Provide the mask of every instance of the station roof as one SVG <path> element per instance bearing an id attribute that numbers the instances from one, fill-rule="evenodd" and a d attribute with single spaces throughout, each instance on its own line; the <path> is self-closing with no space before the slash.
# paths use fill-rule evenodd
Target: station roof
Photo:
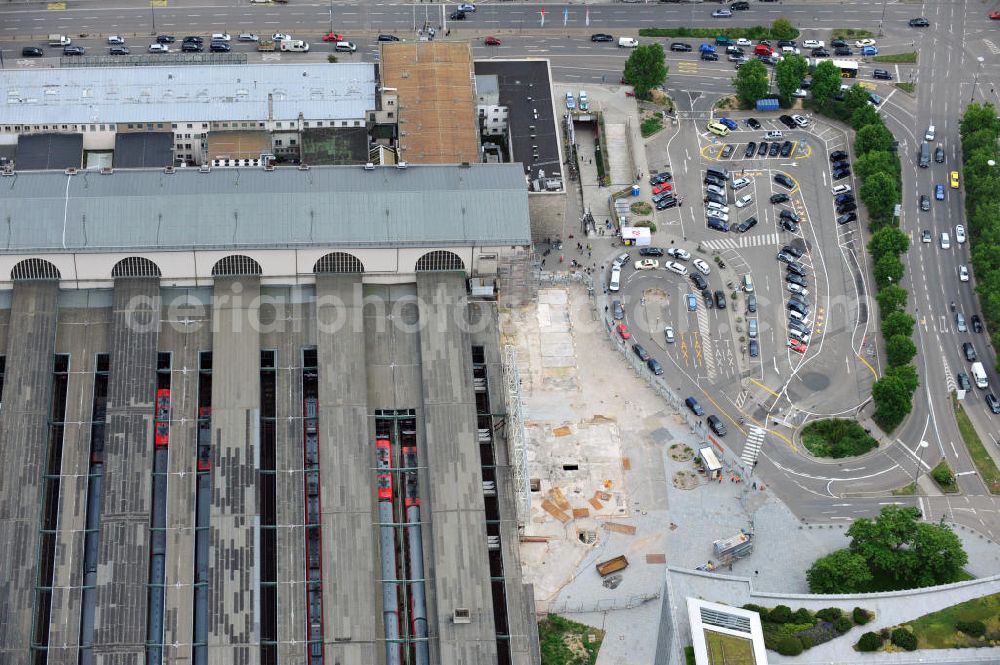
<path id="1" fill-rule="evenodd" d="M 526 182 L 519 164 L 411 165 L 407 168 L 379 167 L 370 171 L 360 167 L 279 167 L 270 172 L 259 168 L 178 169 L 172 174 L 160 169 L 115 170 L 111 175 L 84 171 L 72 176 L 60 171 L 20 172 L 0 179 L 4 194 L 0 199 L 0 217 L 8 221 L 0 230 L 0 254 L 236 248 L 279 248 L 336 245 L 344 246 L 525 245 L 531 242 Z"/>
<path id="2" fill-rule="evenodd" d="M 375 108 L 375 72 L 373 63 L 316 64 L 185 65 L 152 67 L 90 67 L 45 69 L 31 68 L 5 70 L 2 85 L 4 96 L 0 110 L 0 125 L 30 124 L 163 123 L 226 121 L 260 121 L 272 117 L 276 119 L 296 119 L 301 113 L 305 119 L 356 119 Z M 274 106 L 269 113 L 269 96 Z"/>

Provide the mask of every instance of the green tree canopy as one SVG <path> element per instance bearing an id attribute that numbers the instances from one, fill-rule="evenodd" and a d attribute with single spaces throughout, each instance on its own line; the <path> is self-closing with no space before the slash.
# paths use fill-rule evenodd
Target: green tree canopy
<path id="1" fill-rule="evenodd" d="M 853 84 L 845 93 L 845 97 L 843 104 L 845 110 L 850 118 L 857 109 L 869 104 L 869 91 L 859 84 Z"/>
<path id="2" fill-rule="evenodd" d="M 771 34 L 771 38 L 778 40 L 791 40 L 798 37 L 799 32 L 786 18 L 779 18 L 772 23 Z"/>
<path id="3" fill-rule="evenodd" d="M 874 267 L 874 277 L 876 284 L 880 289 L 892 284 L 898 284 L 903 276 L 904 270 L 904 265 L 897 256 L 890 254 L 885 254 L 876 260 Z"/>
<path id="4" fill-rule="evenodd" d="M 988 127 L 993 129 L 994 133 L 1000 133 L 1000 124 L 997 120 L 997 114 L 996 110 L 991 103 L 982 104 L 976 103 L 968 105 L 960 123 L 960 133 L 964 136 Z"/>
<path id="5" fill-rule="evenodd" d="M 874 383 L 872 387 L 872 395 L 876 408 L 873 418 L 885 432 L 892 432 L 912 410 L 912 392 L 900 377 L 887 375 Z"/>
<path id="6" fill-rule="evenodd" d="M 789 104 L 793 94 L 800 86 L 803 79 L 808 72 L 808 64 L 803 56 L 792 54 L 784 57 L 775 67 L 775 77 L 779 96 L 784 106 Z"/>
<path id="7" fill-rule="evenodd" d="M 885 254 L 900 255 L 907 251 L 909 247 L 909 236 L 899 228 L 895 227 L 883 227 L 872 234 L 871 238 L 868 244 L 868 250 L 876 260 Z"/>
<path id="8" fill-rule="evenodd" d="M 909 363 L 916 354 L 917 350 L 915 345 L 909 337 L 901 335 L 897 335 L 889 338 L 886 342 L 886 354 L 889 365 L 894 366 L 903 366 Z"/>
<path id="9" fill-rule="evenodd" d="M 882 333 L 887 339 L 897 335 L 911 336 L 915 322 L 913 318 L 905 312 L 901 311 L 895 311 L 886 316 L 882 322 Z"/>
<path id="10" fill-rule="evenodd" d="M 811 96 L 814 103 L 818 105 L 822 105 L 835 97 L 839 91 L 842 79 L 839 69 L 829 60 L 824 60 L 815 67 L 812 77 Z"/>
<path id="11" fill-rule="evenodd" d="M 857 593 L 865 591 L 872 578 L 871 573 L 863 556 L 848 549 L 841 549 L 817 560 L 807 572 L 807 579 L 811 593 L 822 594 Z"/>
<path id="12" fill-rule="evenodd" d="M 854 161 L 854 170 L 857 177 L 864 181 L 868 180 L 874 174 L 879 173 L 891 175 L 899 182 L 899 162 L 895 155 L 885 152 L 874 152 L 861 155 Z"/>
<path id="13" fill-rule="evenodd" d="M 878 125 L 882 124 L 882 120 L 874 106 L 868 103 L 856 108 L 850 116 L 850 124 L 855 130 L 859 130 L 870 125 Z"/>
<path id="14" fill-rule="evenodd" d="M 858 130 L 855 142 L 855 151 L 858 155 L 862 155 L 875 151 L 890 151 L 894 142 L 894 136 L 882 123 L 865 125 Z"/>
<path id="15" fill-rule="evenodd" d="M 764 98 L 769 93 L 769 74 L 765 65 L 756 58 L 743 64 L 737 72 L 733 82 L 737 96 L 744 107 L 752 107 L 758 99 Z"/>
<path id="16" fill-rule="evenodd" d="M 650 43 L 635 47 L 625 64 L 624 73 L 624 78 L 626 82 L 634 87 L 637 96 L 641 98 L 648 98 L 650 91 L 655 88 L 662 85 L 666 81 L 668 70 L 662 45 L 658 43 Z"/>
<path id="17" fill-rule="evenodd" d="M 908 296 L 907 291 L 897 285 L 893 284 L 881 289 L 875 298 L 879 304 L 882 318 L 893 312 L 905 309 Z"/>
<path id="18" fill-rule="evenodd" d="M 916 367 L 912 364 L 905 364 L 903 365 L 889 367 L 886 371 L 886 376 L 891 376 L 900 380 L 904 384 L 911 394 L 916 390 L 919 385 L 919 376 Z"/>
<path id="19" fill-rule="evenodd" d="M 871 175 L 863 180 L 863 183 L 859 191 L 860 196 L 872 218 L 882 221 L 888 220 L 892 216 L 895 204 L 899 202 L 897 183 L 890 174 L 879 172 Z"/>

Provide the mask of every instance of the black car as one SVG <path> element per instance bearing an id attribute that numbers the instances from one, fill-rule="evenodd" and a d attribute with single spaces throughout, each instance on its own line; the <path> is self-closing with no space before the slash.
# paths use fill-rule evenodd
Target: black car
<path id="1" fill-rule="evenodd" d="M 728 223 L 725 222 L 720 219 L 713 217 L 707 217 L 707 227 L 711 229 L 716 230 L 723 232 L 728 232 L 730 227 Z"/>
<path id="2" fill-rule="evenodd" d="M 694 285 L 698 290 L 702 290 L 706 289 L 708 285 L 707 282 L 701 274 L 693 271 L 690 275 L 690 279 Z"/>
<path id="3" fill-rule="evenodd" d="M 80 56 L 84 55 L 85 51 L 84 47 L 78 46 L 67 46 L 63 48 L 63 56 Z"/>
<path id="4" fill-rule="evenodd" d="M 781 144 L 776 141 L 771 143 L 768 154 L 771 157 L 776 157 L 780 154 L 781 150 Z"/>
<path id="5" fill-rule="evenodd" d="M 802 316 L 807 316 L 809 311 L 808 307 L 802 305 L 797 302 L 793 301 L 788 301 L 786 308 L 796 312 Z"/>
<path id="6" fill-rule="evenodd" d="M 832 173 L 832 179 L 835 181 L 840 180 L 849 176 L 850 176 L 850 170 L 839 170 Z"/>
<path id="7" fill-rule="evenodd" d="M 203 51 L 203 47 L 201 43 L 187 42 L 183 42 L 181 48 L 183 52 L 199 52 Z"/>
<path id="8" fill-rule="evenodd" d="M 652 200 L 654 204 L 662 201 L 671 199 L 675 198 L 673 191 L 667 191 L 653 196 Z"/>
<path id="9" fill-rule="evenodd" d="M 706 420 L 709 426 L 716 435 L 721 436 L 725 436 L 727 432 L 724 422 L 717 416 L 713 414 L 708 416 Z"/>
<path id="10" fill-rule="evenodd" d="M 24 47 L 21 52 L 22 57 L 42 57 L 44 54 L 43 49 L 38 47 Z"/>
<path id="11" fill-rule="evenodd" d="M 712 291 L 709 289 L 704 289 L 701 293 L 705 304 L 708 309 L 712 309 L 714 306 L 714 301 Z"/>
<path id="12" fill-rule="evenodd" d="M 796 124 L 790 115 L 784 114 L 779 117 L 779 121 L 784 125 L 790 129 L 796 129 L 797 125 Z"/>
<path id="13" fill-rule="evenodd" d="M 768 152 L 769 146 L 768 142 L 762 140 L 758 145 L 757 153 L 757 157 L 766 156 Z"/>
<path id="14" fill-rule="evenodd" d="M 981 318 L 978 314 L 973 314 L 970 319 L 970 321 L 973 332 L 978 333 L 982 333 L 984 329 Z"/>
<path id="15" fill-rule="evenodd" d="M 618 300 L 613 300 L 611 308 L 612 308 L 612 315 L 615 320 L 622 320 L 624 317 L 624 310 L 620 301 Z"/>
<path id="16" fill-rule="evenodd" d="M 390 34 L 380 34 L 376 37 L 378 42 L 397 42 L 402 41 L 397 36 Z"/>
<path id="17" fill-rule="evenodd" d="M 795 257 L 789 254 L 783 252 L 779 252 L 776 257 L 779 262 L 783 262 L 789 265 L 793 264 L 795 261 Z"/>
<path id="18" fill-rule="evenodd" d="M 752 313 L 757 313 L 757 302 L 755 294 L 749 294 L 747 297 L 747 312 Z"/>
<path id="19" fill-rule="evenodd" d="M 995 397 L 993 393 L 989 393 L 985 396 L 985 400 L 989 409 L 990 409 L 993 414 L 1000 414 L 1000 401 Z"/>
<path id="20" fill-rule="evenodd" d="M 795 234 L 798 230 L 798 224 L 795 222 L 787 218 L 782 218 L 779 223 L 782 229 L 786 230 Z"/>
<path id="21" fill-rule="evenodd" d="M 837 56 L 851 56 L 854 54 L 852 49 L 849 47 L 836 47 L 833 53 Z"/>
<path id="22" fill-rule="evenodd" d="M 959 372 L 957 375 L 957 383 L 960 389 L 968 391 L 972 390 L 971 382 L 968 375 L 964 372 Z"/>
<path id="23" fill-rule="evenodd" d="M 661 172 L 650 177 L 649 181 L 650 185 L 654 186 L 659 185 L 672 180 L 672 174 L 669 172 Z"/>
<path id="24" fill-rule="evenodd" d="M 842 150 L 837 150 L 830 153 L 829 157 L 830 163 L 841 161 L 847 159 L 849 156 L 847 152 Z"/>
<path id="25" fill-rule="evenodd" d="M 726 296 L 722 290 L 716 290 L 714 294 L 715 304 L 718 309 L 726 309 Z"/>
<path id="26" fill-rule="evenodd" d="M 659 201 L 655 205 L 656 210 L 663 210 L 677 206 L 677 200 L 674 198 L 670 198 Z"/>
<path id="27" fill-rule="evenodd" d="M 679 42 L 675 42 L 670 44 L 670 50 L 676 52 L 690 52 L 694 49 L 691 44 Z"/>
<path id="28" fill-rule="evenodd" d="M 785 174 L 779 173 L 773 177 L 773 181 L 789 189 L 794 188 L 795 184 L 791 178 Z"/>
<path id="29" fill-rule="evenodd" d="M 908 25 L 911 27 L 929 27 L 930 24 L 928 19 L 923 17 L 919 17 L 908 20 Z"/>
<path id="30" fill-rule="evenodd" d="M 830 52 L 826 49 L 821 47 L 819 48 L 814 48 L 811 52 L 812 57 L 830 57 Z"/>
<path id="31" fill-rule="evenodd" d="M 231 51 L 230 45 L 224 42 L 210 42 L 210 52 L 227 52 Z"/>
<path id="32" fill-rule="evenodd" d="M 808 271 L 806 267 L 801 262 L 797 261 L 790 261 L 786 266 L 786 270 L 804 277 L 808 275 Z"/>
<path id="33" fill-rule="evenodd" d="M 739 0 L 729 5 L 730 10 L 736 11 L 741 10 L 749 10 L 750 8 L 749 2 L 743 0 Z"/>
<path id="34" fill-rule="evenodd" d="M 721 205 L 726 205 L 727 202 L 726 197 L 712 192 L 706 192 L 705 196 L 706 202 L 710 202 L 709 201 L 717 203 Z"/>
<path id="35" fill-rule="evenodd" d="M 975 362 L 977 359 L 977 355 L 973 345 L 969 342 L 964 342 L 962 345 L 962 351 L 965 357 L 968 362 Z"/>
<path id="36" fill-rule="evenodd" d="M 160 44 L 170 44 L 175 43 L 176 39 L 173 35 L 158 35 L 156 38 L 156 42 Z"/>
<path id="37" fill-rule="evenodd" d="M 837 206 L 836 211 L 838 215 L 840 215 L 856 211 L 857 209 L 857 204 L 854 202 L 848 202 Z"/>
<path id="38" fill-rule="evenodd" d="M 841 225 L 857 220 L 857 214 L 854 212 L 848 212 L 850 213 L 843 214 L 836 218 L 836 224 Z"/>
<path id="39" fill-rule="evenodd" d="M 801 221 L 800 217 L 798 216 L 796 212 L 790 209 L 785 208 L 780 211 L 779 215 L 780 219 L 787 219 L 796 223 L 800 223 Z"/>
<path id="40" fill-rule="evenodd" d="M 880 69 L 874 69 L 872 75 L 873 79 L 884 80 L 892 80 L 892 76 L 890 72 L 886 70 Z"/>
<path id="41" fill-rule="evenodd" d="M 129 55 L 130 51 L 128 47 L 124 46 L 113 46 L 109 48 L 109 55 Z"/>
<path id="42" fill-rule="evenodd" d="M 777 204 L 789 201 L 790 197 L 784 193 L 776 193 L 771 196 L 769 200 L 773 204 Z"/>
<path id="43" fill-rule="evenodd" d="M 837 170 L 850 169 L 850 162 L 844 159 L 833 162 L 831 165 L 831 170 Z"/>
<path id="44" fill-rule="evenodd" d="M 943 163 L 945 160 L 945 152 L 942 146 L 938 145 L 936 149 L 935 148 L 934 161 L 937 163 Z"/>
<path id="45" fill-rule="evenodd" d="M 757 130 L 761 129 L 761 123 L 756 119 L 751 117 L 746 120 L 746 124 L 752 129 Z"/>
<path id="46" fill-rule="evenodd" d="M 785 280 L 786 278 L 786 282 L 796 284 L 804 288 L 807 288 L 808 284 L 806 279 L 794 273 L 786 273 Z"/>
<path id="47" fill-rule="evenodd" d="M 754 339 L 750 339 L 748 345 L 748 351 L 750 356 L 755 358 L 759 356 L 759 345 L 758 340 Z"/>
<path id="48" fill-rule="evenodd" d="M 719 187 L 725 187 L 725 181 L 714 176 L 710 174 L 707 174 L 703 181 L 705 185 L 713 185 Z"/>
<path id="49" fill-rule="evenodd" d="M 754 157 L 756 150 L 756 142 L 750 141 L 747 145 L 746 150 L 745 148 L 744 158 L 748 159 Z"/>
<path id="50" fill-rule="evenodd" d="M 648 360 L 651 357 L 641 344 L 635 343 L 632 348 L 634 353 L 644 362 Z"/>
<path id="51" fill-rule="evenodd" d="M 465 20 L 466 16 L 465 12 L 460 10 L 456 10 L 451 13 L 449 17 L 452 20 Z"/>
<path id="52" fill-rule="evenodd" d="M 781 249 L 781 251 L 790 255 L 797 259 L 797 258 L 801 257 L 802 253 L 797 247 L 790 245 L 785 244 Z"/>
<path id="53" fill-rule="evenodd" d="M 614 38 L 612 35 L 604 33 L 599 33 L 591 35 L 591 42 L 613 42 Z"/>
<path id="54" fill-rule="evenodd" d="M 791 153 L 794 144 L 790 141 L 784 141 L 781 146 L 780 153 L 781 157 L 789 157 Z"/>
<path id="55" fill-rule="evenodd" d="M 842 204 L 855 201 L 855 195 L 851 192 L 846 192 L 835 197 L 834 201 L 836 205 L 842 205 Z"/>
<path id="56" fill-rule="evenodd" d="M 786 47 L 790 47 L 795 48 L 796 44 L 795 40 L 779 40 L 777 44 L 780 48 Z"/>
<path id="57" fill-rule="evenodd" d="M 663 249 L 658 247 L 641 247 L 638 253 L 642 256 L 653 257 L 662 257 L 664 253 Z"/>
<path id="58" fill-rule="evenodd" d="M 745 233 L 750 229 L 757 225 L 758 221 L 756 217 L 752 216 L 745 220 L 734 227 L 734 230 L 739 233 Z"/>
<path id="59" fill-rule="evenodd" d="M 833 47 L 844 47 L 849 45 L 844 39 L 838 38 L 832 40 L 830 44 Z"/>
<path id="60" fill-rule="evenodd" d="M 203 44 L 204 41 L 202 37 L 196 36 L 185 36 L 182 41 L 184 43 L 190 43 Z"/>
<path id="61" fill-rule="evenodd" d="M 718 61 L 719 59 L 718 54 L 709 52 L 702 52 L 700 58 L 704 61 Z"/>
<path id="62" fill-rule="evenodd" d="M 661 364 L 658 360 L 654 358 L 649 358 L 646 363 L 651 372 L 658 376 L 663 374 L 663 369 Z"/>
<path id="63" fill-rule="evenodd" d="M 720 159 L 726 159 L 730 158 L 735 148 L 735 146 L 731 144 L 727 144 L 724 148 L 720 155 Z"/>

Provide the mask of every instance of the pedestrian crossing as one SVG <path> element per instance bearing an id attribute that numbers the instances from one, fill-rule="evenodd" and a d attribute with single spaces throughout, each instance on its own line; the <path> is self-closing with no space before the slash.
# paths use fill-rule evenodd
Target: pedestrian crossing
<path id="1" fill-rule="evenodd" d="M 744 464 L 748 467 L 752 467 L 756 462 L 765 439 L 765 430 L 759 427 L 754 426 L 749 428 L 748 437 L 742 452 L 741 459 Z"/>
<path id="2" fill-rule="evenodd" d="M 713 351 L 714 344 L 711 338 L 711 334 L 709 318 L 707 307 L 703 304 L 697 308 L 697 316 L 701 342 L 702 346 L 701 353 L 702 360 L 709 380 L 714 380 L 716 377 L 716 367 L 714 349 Z"/>
<path id="3" fill-rule="evenodd" d="M 779 244 L 779 233 L 771 233 L 767 234 L 743 235 L 738 237 L 722 238 L 701 242 L 702 247 L 709 250 L 738 249 L 743 248 L 756 247 Z"/>

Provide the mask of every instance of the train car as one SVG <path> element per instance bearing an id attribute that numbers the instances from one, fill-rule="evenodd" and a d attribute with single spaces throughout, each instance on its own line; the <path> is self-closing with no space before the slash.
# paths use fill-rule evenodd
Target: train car
<path id="1" fill-rule="evenodd" d="M 391 473 L 387 472 L 391 469 L 391 450 L 389 440 L 380 438 L 376 440 L 377 467 L 380 471 L 377 476 L 378 496 L 380 501 L 391 500 L 393 491 Z"/>
<path id="2" fill-rule="evenodd" d="M 158 389 L 156 395 L 154 437 L 155 446 L 164 447 L 168 445 L 169 441 L 170 389 Z"/>

